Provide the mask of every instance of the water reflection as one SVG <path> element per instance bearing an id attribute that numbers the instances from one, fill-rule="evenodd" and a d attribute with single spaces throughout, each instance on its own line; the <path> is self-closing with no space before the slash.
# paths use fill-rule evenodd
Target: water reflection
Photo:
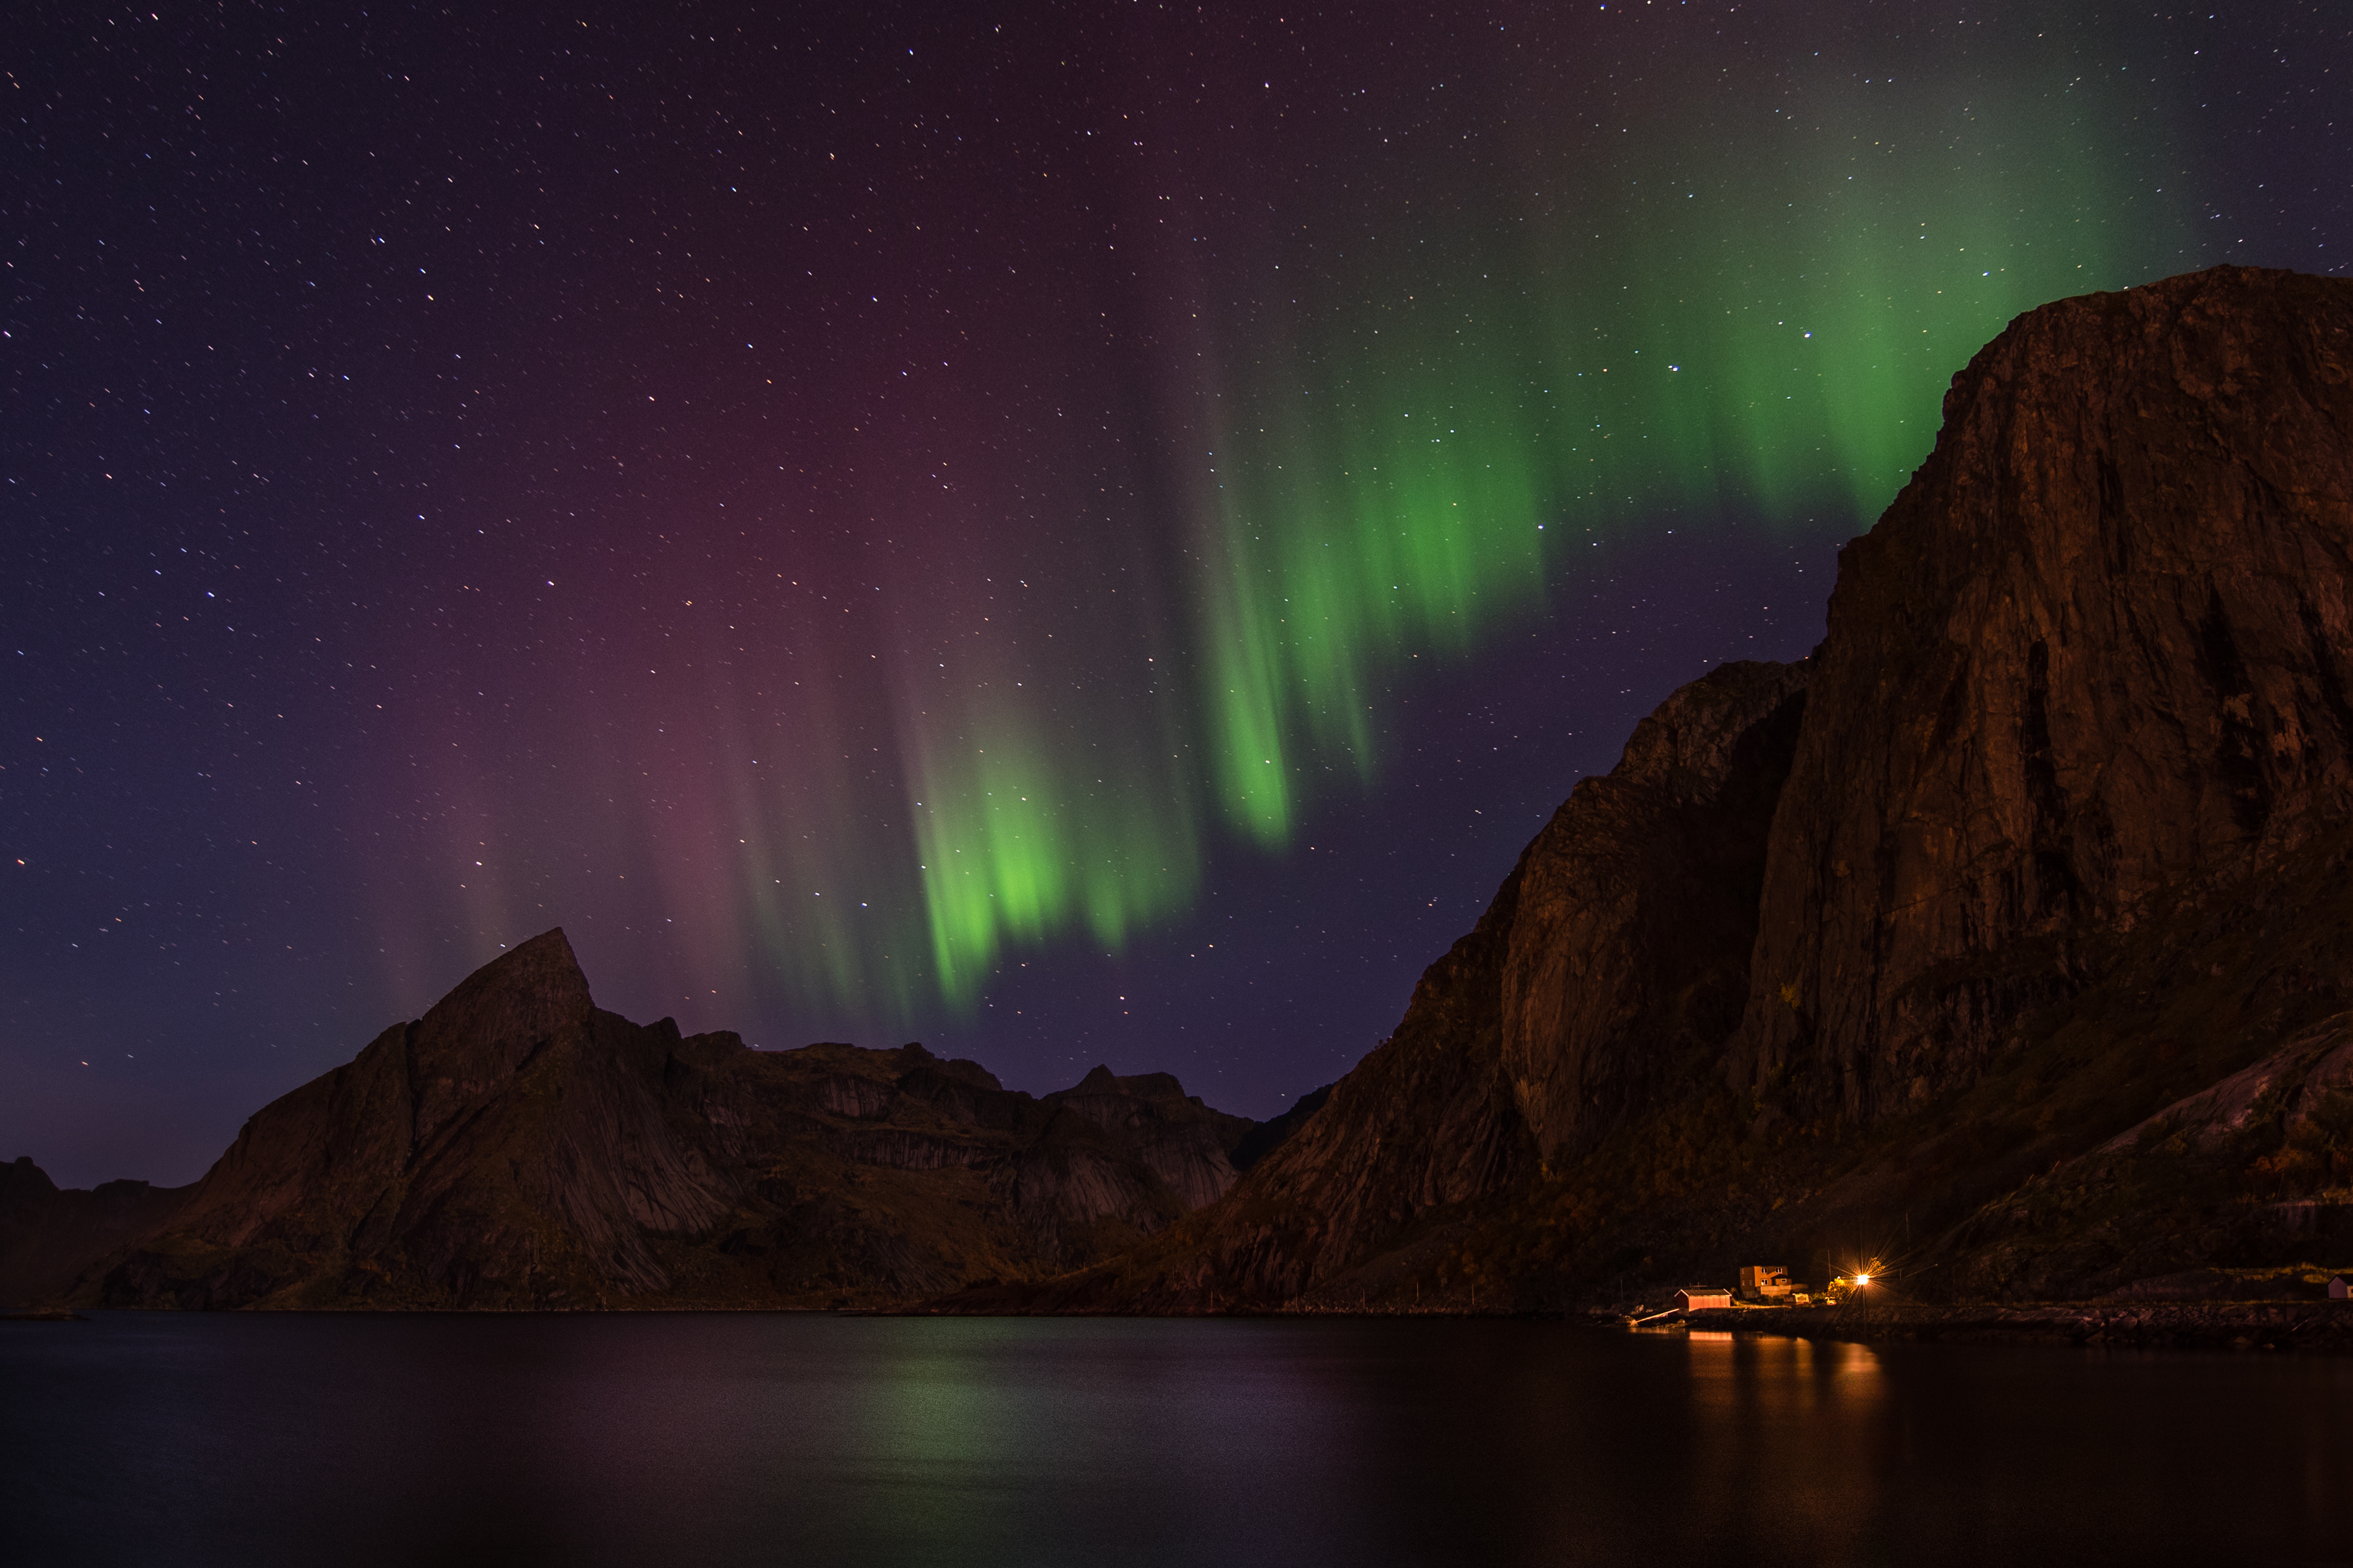
<path id="1" fill-rule="evenodd" d="M 1690 1416 L 1679 1465 L 1693 1480 L 1688 1506 L 1694 1528 L 1713 1540 L 1805 1540 L 1815 1552 L 1842 1556 L 1882 1534 L 1883 1490 L 1878 1483 L 1886 1436 L 1887 1394 L 1878 1353 L 1863 1346 L 1696 1331 L 1687 1335 L 1686 1398 Z"/>
<path id="2" fill-rule="evenodd" d="M 2353 1370 L 2337 1361 L 2108 1354 L 2062 1350 L 1858 1346 L 1718 1335 L 1610 1335 L 1554 1324 L 1500 1322 L 892 1321 L 795 1317 L 511 1319 L 116 1316 L 0 1335 L 0 1557 L 30 1563 L 1632 1563 L 1726 1552 L 1756 1563 L 2341 1561 L 2353 1521 Z"/>

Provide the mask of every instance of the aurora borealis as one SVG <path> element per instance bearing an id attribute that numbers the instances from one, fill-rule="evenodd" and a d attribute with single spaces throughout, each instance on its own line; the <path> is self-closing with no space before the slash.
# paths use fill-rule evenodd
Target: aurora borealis
<path id="1" fill-rule="evenodd" d="M 2346 234 L 2346 23 L 2300 3 L 2174 14 L 2118 6 L 1790 3 L 1319 12 L 1147 6 L 406 12 L 47 8 L 11 69 L 5 610 L 11 636 L 0 778 L 8 890 L 0 1134 L 65 1180 L 191 1179 L 254 1104 L 337 1062 L 507 943 L 563 923 L 608 1008 L 779 1045 L 917 1038 L 1043 1089 L 1091 1067 L 1174 1071 L 1215 1104 L 1262 1117 L 1368 1048 L 1579 772 L 1608 767 L 1633 719 L 1717 658 L 1797 656 L 1818 636 L 1835 543 L 1865 527 L 1929 448 L 1948 378 L 2018 310 L 2228 259 L 2332 271 Z"/>

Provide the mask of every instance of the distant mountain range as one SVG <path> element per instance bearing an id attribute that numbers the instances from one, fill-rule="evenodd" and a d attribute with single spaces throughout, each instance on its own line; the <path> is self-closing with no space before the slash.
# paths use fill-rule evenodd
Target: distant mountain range
<path id="1" fill-rule="evenodd" d="M 1006 1089 L 976 1063 L 936 1058 L 917 1044 L 885 1052 L 831 1043 L 765 1053 L 723 1032 L 683 1037 L 669 1020 L 644 1026 L 597 1008 L 562 931 L 548 931 L 483 966 L 417 1021 L 391 1027 L 344 1065 L 261 1109 L 201 1182 L 178 1190 L 117 1182 L 90 1194 L 57 1191 L 27 1159 L 0 1169 L 0 1291 L 115 1307 L 310 1308 L 873 1307 L 1055 1274 L 1109 1256 L 1225 1193 L 1237 1177 L 1232 1157 L 1260 1124 L 1208 1109 L 1166 1074 L 1120 1078 L 1099 1067 L 1074 1088 L 1039 1099 Z"/>
<path id="2" fill-rule="evenodd" d="M 1824 643 L 1799 664 L 1728 664 L 1676 692 L 1638 727 L 1613 773 L 1582 782 L 1522 856 L 1476 928 L 1425 973 L 1396 1032 L 1342 1080 L 1263 1127 L 1206 1109 L 1166 1076 L 1088 1079 L 1043 1100 L 1005 1091 L 976 1064 L 830 1045 L 773 1054 L 597 1012 L 560 931 L 518 947 L 343 1067 L 264 1109 L 195 1187 L 58 1194 L 26 1161 L 0 1170 L 0 1295 L 174 1306 L 917 1306 L 967 1311 L 1529 1310 L 1633 1299 L 1767 1260 L 1814 1279 L 1875 1258 L 1901 1292 L 1926 1299 L 2076 1299 L 2201 1270 L 2353 1262 L 2353 282 L 2220 268 L 2025 314 L 1955 377 L 1936 450 L 1873 531 L 1844 548 Z"/>

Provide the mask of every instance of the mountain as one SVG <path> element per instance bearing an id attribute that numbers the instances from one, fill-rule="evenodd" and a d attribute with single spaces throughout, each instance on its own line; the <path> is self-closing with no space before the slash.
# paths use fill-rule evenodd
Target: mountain
<path id="1" fill-rule="evenodd" d="M 683 1037 L 669 1019 L 643 1026 L 599 1008 L 560 929 L 527 942 L 474 973 L 417 1021 L 390 1027 L 349 1062 L 261 1109 L 203 1179 L 189 1188 L 120 1204 L 125 1221 L 62 1247 L 54 1238 L 0 1256 L 24 1296 L 71 1289 L 77 1301 L 121 1307 L 643 1307 L 896 1304 L 987 1280 L 1039 1278 L 1103 1258 L 1221 1195 L 1236 1178 L 1228 1155 L 1257 1124 L 1208 1109 L 1166 1074 L 1120 1078 L 1099 1067 L 1074 1088 L 1039 1099 L 1008 1090 L 976 1063 L 938 1059 L 917 1044 L 885 1052 L 828 1043 L 781 1053 L 749 1049 L 732 1033 Z M 48 1186 L 27 1161 L 9 1179 Z"/>
<path id="2" fill-rule="evenodd" d="M 93 1190 L 58 1188 L 28 1156 L 0 1165 L 0 1304 L 13 1304 L 48 1294 L 133 1237 L 157 1225 L 185 1198 L 187 1189 L 159 1189 L 143 1181 L 125 1180 L 104 1183 Z"/>
<path id="3" fill-rule="evenodd" d="M 1955 377 L 1935 450 L 1872 531 L 1843 548 L 1823 643 L 1798 664 L 1727 664 L 1674 693 L 1638 727 L 1610 774 L 1581 781 L 1512 869 L 1477 926 L 1424 973 L 1395 1032 L 1347 1075 L 1264 1127 L 1209 1110 L 1166 1075 L 1110 1075 L 1033 1100 L 969 1063 L 829 1044 L 775 1054 L 598 1011 L 559 931 L 490 963 L 427 1015 L 259 1113 L 204 1181 L 180 1193 L 58 1194 L 24 1162 L 0 1185 L 0 1279 L 79 1269 L 79 1299 L 123 1305 L 914 1305 L 965 1310 L 1531 1310 L 1636 1300 L 1769 1261 L 1815 1281 L 1869 1258 L 1910 1298 L 2156 1300 L 2252 1269 L 2353 1262 L 2353 282 L 2227 267 L 2024 314 Z"/>
<path id="4" fill-rule="evenodd" d="M 2021 317 L 1954 379 L 1935 450 L 1871 532 L 1843 548 L 1824 642 L 1799 665 L 1727 665 L 1675 693 L 1637 730 L 1610 775 L 1583 781 L 1522 857 L 1475 929 L 1425 973 L 1397 1030 L 1225 1198 L 1111 1261 L 1051 1284 L 974 1293 L 963 1307 L 1160 1310 L 1422 1306 L 1524 1308 L 1640 1295 L 1767 1259 L 1815 1279 L 1877 1255 L 1918 1295 L 2087 1295 L 2181 1270 L 2353 1255 L 2353 282 L 2229 267 L 2044 307 Z"/>

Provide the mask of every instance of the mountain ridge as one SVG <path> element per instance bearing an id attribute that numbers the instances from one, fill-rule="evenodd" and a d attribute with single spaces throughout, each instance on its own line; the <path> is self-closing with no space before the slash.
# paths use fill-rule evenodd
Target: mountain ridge
<path id="1" fill-rule="evenodd" d="M 84 1304 L 155 1307 L 890 1306 L 985 1279 L 1047 1275 L 1099 1258 L 1223 1193 L 1236 1175 L 1226 1156 L 1257 1123 L 1210 1110 L 1166 1073 L 1119 1078 L 1100 1066 L 1073 1088 L 1039 1098 L 1008 1090 L 978 1063 L 940 1059 L 915 1044 L 887 1052 L 827 1043 L 784 1052 L 754 1051 L 730 1032 L 683 1037 L 668 1018 L 645 1026 L 598 1008 L 560 927 L 518 945 L 470 975 L 418 1020 L 385 1029 L 353 1059 L 263 1107 L 198 1183 L 150 1199 L 97 1246 L 60 1247 L 58 1203 L 24 1208 L 21 1293 L 61 1292 Z"/>

